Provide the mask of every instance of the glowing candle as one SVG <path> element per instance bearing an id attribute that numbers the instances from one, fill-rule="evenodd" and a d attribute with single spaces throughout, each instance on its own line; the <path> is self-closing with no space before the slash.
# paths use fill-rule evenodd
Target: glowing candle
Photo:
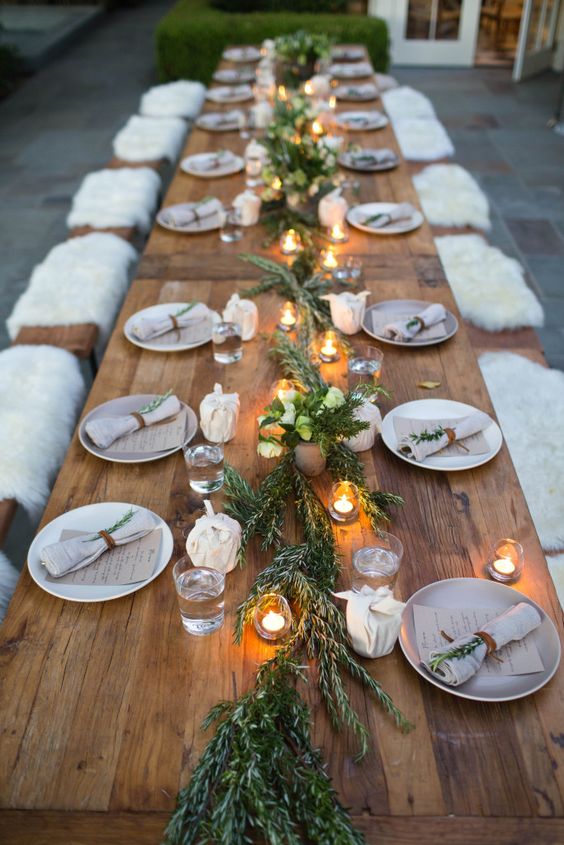
<path id="1" fill-rule="evenodd" d="M 301 245 L 301 240 L 299 234 L 293 229 L 289 229 L 283 233 L 280 242 L 280 248 L 283 255 L 293 255 L 297 253 Z"/>
<path id="2" fill-rule="evenodd" d="M 309 80 L 305 82 L 304 89 L 304 93 L 308 96 L 312 96 L 315 92 L 313 82 Z"/>
<path id="3" fill-rule="evenodd" d="M 271 184 L 271 188 L 275 191 L 280 191 L 282 188 L 282 183 L 281 179 L 277 176 L 275 176 Z"/>
<path id="4" fill-rule="evenodd" d="M 493 561 L 492 565 L 496 572 L 506 577 L 509 576 L 514 576 L 516 568 L 514 562 L 507 558 L 502 558 Z"/>
<path id="5" fill-rule="evenodd" d="M 288 603 L 284 597 L 275 593 L 269 593 L 262 596 L 255 607 L 253 618 L 255 628 L 257 632 L 263 639 L 270 640 L 274 640 L 281 639 L 290 631 L 292 622 L 292 615 L 290 607 Z"/>
<path id="6" fill-rule="evenodd" d="M 332 271 L 338 267 L 338 261 L 335 255 L 334 251 L 332 247 L 329 248 L 321 252 L 321 267 L 328 271 Z"/>
<path id="7" fill-rule="evenodd" d="M 494 547 L 490 558 L 486 568 L 492 578 L 503 583 L 516 581 L 520 576 L 522 572 L 524 564 L 524 551 L 522 546 L 514 540 L 506 538 L 497 542 Z"/>
<path id="8" fill-rule="evenodd" d="M 334 507 L 337 512 L 341 514 L 350 514 L 354 507 L 353 503 L 344 495 L 334 502 Z"/>
<path id="9" fill-rule="evenodd" d="M 335 223 L 331 229 L 328 236 L 330 240 L 334 243 L 344 243 L 348 241 L 348 233 L 345 224 Z"/>
<path id="10" fill-rule="evenodd" d="M 297 394 L 297 390 L 295 384 L 291 381 L 287 379 L 280 379 L 273 384 L 271 390 L 273 399 L 276 398 L 283 402 L 291 401 Z"/>
<path id="11" fill-rule="evenodd" d="M 297 323 L 297 314 L 295 305 L 290 301 L 286 301 L 282 307 L 279 320 L 278 327 L 284 331 L 289 332 L 295 328 Z"/>
<path id="12" fill-rule="evenodd" d="M 337 103 L 337 99 L 335 95 L 331 95 L 329 98 L 329 106 L 330 110 L 334 111 L 336 108 Z"/>
<path id="13" fill-rule="evenodd" d="M 337 346 L 337 340 L 335 332 L 330 330 L 326 332 L 322 335 L 320 351 L 319 352 L 319 356 L 322 361 L 327 363 L 336 361 L 340 358 Z"/>
<path id="14" fill-rule="evenodd" d="M 312 124 L 312 134 L 317 137 L 319 137 L 323 135 L 325 131 L 323 125 L 319 119 L 315 119 Z"/>
<path id="15" fill-rule="evenodd" d="M 341 523 L 354 521 L 357 517 L 359 512 L 359 507 L 358 488 L 352 482 L 340 482 L 333 485 L 329 506 L 329 512 L 334 520 Z"/>
<path id="16" fill-rule="evenodd" d="M 279 85 L 278 88 L 278 98 L 282 101 L 286 101 L 287 99 L 287 94 L 286 89 L 284 85 Z"/>
<path id="17" fill-rule="evenodd" d="M 274 633 L 280 632 L 285 627 L 285 620 L 283 615 L 270 610 L 265 615 L 262 620 L 262 625 L 267 632 Z"/>

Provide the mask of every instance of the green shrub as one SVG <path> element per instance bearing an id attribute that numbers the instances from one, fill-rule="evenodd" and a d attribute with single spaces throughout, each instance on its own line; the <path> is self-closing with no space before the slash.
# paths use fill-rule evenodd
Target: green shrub
<path id="1" fill-rule="evenodd" d="M 234 0 L 211 0 L 212 6 L 223 11 L 235 13 L 240 12 L 290 12 L 345 13 L 347 8 L 347 0 Z"/>
<path id="2" fill-rule="evenodd" d="M 160 79 L 166 81 L 182 78 L 198 79 L 207 84 L 210 80 L 225 47 L 231 44 L 259 44 L 265 39 L 302 29 L 329 34 L 338 43 L 360 43 L 366 46 L 375 69 L 384 72 L 388 65 L 388 34 L 385 22 L 377 18 L 358 16 L 298 13 L 256 12 L 248 14 L 234 13 L 225 13 L 211 7 L 206 0 L 180 0 L 158 24 L 156 34 L 157 63 Z"/>

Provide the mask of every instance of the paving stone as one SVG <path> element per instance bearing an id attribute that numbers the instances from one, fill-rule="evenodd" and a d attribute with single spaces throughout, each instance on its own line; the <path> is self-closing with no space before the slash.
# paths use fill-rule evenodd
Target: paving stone
<path id="1" fill-rule="evenodd" d="M 548 219 L 540 219 L 524 218 L 520 219 L 505 217 L 507 225 L 521 251 L 526 255 L 559 255 L 564 256 L 564 240 Z"/>

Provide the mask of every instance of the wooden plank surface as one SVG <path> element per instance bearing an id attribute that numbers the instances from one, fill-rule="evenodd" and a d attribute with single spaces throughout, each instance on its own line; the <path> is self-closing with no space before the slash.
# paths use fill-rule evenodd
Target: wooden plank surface
<path id="1" fill-rule="evenodd" d="M 233 572 L 226 581 L 226 623 L 221 632 L 201 640 L 187 636 L 181 628 L 169 566 L 149 587 L 122 599 L 101 604 L 65 604 L 38 589 L 25 571 L 17 588 L 0 638 L 0 807 L 0 829 L 9 843 L 157 843 L 179 787 L 185 784 L 208 738 L 200 730 L 201 720 L 212 704 L 248 689 L 257 666 L 270 649 L 248 630 L 240 649 L 231 644 L 234 612 L 258 572 L 272 557 L 251 544 L 247 569 Z M 355 744 L 347 734 L 334 735 L 312 686 L 306 692 L 313 705 L 315 738 L 322 746 L 340 796 L 371 843 L 433 843 L 439 840 L 456 845 L 563 842 L 564 746 L 561 672 L 537 695 L 505 705 L 487 705 L 456 699 L 419 679 L 396 648 L 390 656 L 365 664 L 417 726 L 403 737 L 373 701 L 352 685 L 352 698 L 370 727 L 374 745 L 362 764 L 354 763 Z M 220 243 L 216 232 L 191 238 L 154 228 L 137 279 L 130 289 L 84 412 L 115 396 L 172 389 L 195 408 L 216 381 L 240 393 L 242 409 L 236 437 L 226 446 L 226 458 L 254 484 L 273 466 L 256 455 L 256 416 L 270 399 L 269 388 L 278 373 L 266 350 L 282 301 L 273 293 L 259 299 L 261 336 L 244 346 L 243 361 L 226 367 L 213 362 L 210 345 L 179 355 L 145 352 L 126 342 L 121 329 L 128 316 L 153 303 L 198 299 L 219 310 L 235 290 L 243 291 L 258 273 L 236 259 L 240 251 L 262 251 L 263 229 L 255 227 L 235 246 Z M 405 496 L 406 506 L 395 514 L 392 529 L 406 547 L 397 590 L 404 599 L 423 585 L 444 577 L 482 576 L 491 542 L 502 536 L 516 536 L 526 547 L 526 568 L 517 588 L 540 603 L 563 631 L 561 611 L 537 537 L 505 445 L 493 462 L 468 473 L 430 473 L 395 458 L 379 440 L 364 458 L 370 482 Z M 43 519 L 43 525 L 66 510 L 95 501 L 129 501 L 153 509 L 168 522 L 175 536 L 174 560 L 183 552 L 184 535 L 201 511 L 201 498 L 189 490 L 181 453 L 140 467 L 109 464 L 84 452 L 75 435 Z M 394 398 L 382 404 L 383 413 L 403 401 L 431 396 L 462 400 L 493 412 L 463 323 L 456 337 L 442 345 L 419 350 L 385 347 L 384 379 Z M 405 237 L 379 238 L 354 233 L 343 252 L 364 255 L 366 283 L 373 300 L 404 297 L 439 301 L 457 311 L 427 225 Z M 209 193 L 230 199 L 243 188 L 242 176 L 206 183 L 178 172 L 164 203 L 199 198 Z M 416 199 L 405 165 L 390 173 L 362 177 L 361 199 Z M 337 530 L 344 561 L 343 586 L 350 580 L 351 550 L 369 539 L 370 529 L 363 523 Z M 186 148 L 190 152 L 222 147 L 240 150 L 244 144 L 237 134 L 217 136 L 194 130 Z M 324 366 L 324 374 L 336 384 L 345 385 L 344 362 Z M 358 140 L 395 147 L 391 129 Z M 420 380 L 436 380 L 442 384 L 432 395 L 416 387 Z M 328 479 L 320 479 L 319 490 L 327 497 Z M 369 340 L 358 334 L 353 344 Z"/>

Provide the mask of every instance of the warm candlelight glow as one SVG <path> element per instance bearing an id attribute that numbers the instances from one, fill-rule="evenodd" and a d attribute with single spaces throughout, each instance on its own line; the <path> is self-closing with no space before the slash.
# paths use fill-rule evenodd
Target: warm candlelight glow
<path id="1" fill-rule="evenodd" d="M 344 224 L 336 223 L 331 229 L 329 235 L 330 240 L 336 243 L 343 243 L 348 241 L 348 234 Z"/>
<path id="2" fill-rule="evenodd" d="M 283 255 L 293 255 L 300 249 L 301 241 L 299 234 L 293 229 L 288 229 L 282 235 L 280 243 L 280 248 Z"/>
<path id="3" fill-rule="evenodd" d="M 280 191 L 282 188 L 282 183 L 281 179 L 277 176 L 275 176 L 271 184 L 271 188 L 276 191 Z"/>
<path id="4" fill-rule="evenodd" d="M 278 324 L 281 329 L 288 332 L 293 330 L 297 323 L 297 314 L 295 305 L 290 301 L 286 301 L 282 307 Z"/>
<path id="5" fill-rule="evenodd" d="M 514 574 L 516 568 L 514 563 L 510 559 L 506 558 L 502 558 L 494 561 L 492 565 L 495 570 L 500 574 L 504 576 L 510 576 Z"/>
<path id="6" fill-rule="evenodd" d="M 334 506 L 335 510 L 342 514 L 349 514 L 353 510 L 354 506 L 350 500 L 345 494 L 334 502 Z"/>
<path id="7" fill-rule="evenodd" d="M 279 85 L 278 88 L 278 98 L 282 101 L 286 101 L 288 97 L 287 98 L 287 93 L 286 89 L 284 85 Z"/>
<path id="8" fill-rule="evenodd" d="M 331 515 L 336 522 L 351 522 L 357 518 L 359 510 L 358 489 L 352 482 L 341 482 L 333 485 L 329 509 Z"/>
<path id="9" fill-rule="evenodd" d="M 517 541 L 507 538 L 501 540 L 494 546 L 492 554 L 487 564 L 487 570 L 492 578 L 503 583 L 512 582 L 518 580 L 522 572 L 524 564 L 524 551 L 522 546 Z"/>
<path id="10" fill-rule="evenodd" d="M 336 333 L 330 329 L 322 335 L 319 356 L 323 362 L 327 363 L 336 361 L 340 358 L 337 344 L 337 340 Z"/>
<path id="11" fill-rule="evenodd" d="M 309 80 L 305 82 L 304 89 L 304 93 L 308 96 L 312 96 L 314 93 L 314 86 L 311 80 Z"/>
<path id="12" fill-rule="evenodd" d="M 312 134 L 315 136 L 322 136 L 325 130 L 322 123 L 319 119 L 315 119 L 312 124 Z"/>
<path id="13" fill-rule="evenodd" d="M 297 133 L 293 135 L 291 140 L 294 144 L 299 145 L 301 144 L 301 136 Z"/>
<path id="14" fill-rule="evenodd" d="M 285 379 L 280 379 L 273 384 L 272 389 L 272 399 L 277 398 L 283 402 L 291 401 L 291 399 L 295 396 L 297 391 L 295 385 L 291 380 Z"/>
<path id="15" fill-rule="evenodd" d="M 278 640 L 282 638 L 290 631 L 292 623 L 292 615 L 290 607 L 286 599 L 282 596 L 275 593 L 267 593 L 261 597 L 255 607 L 253 618 L 255 628 L 257 632 L 263 639 L 270 640 Z"/>
<path id="16" fill-rule="evenodd" d="M 321 265 L 323 269 L 330 271 L 334 270 L 338 265 L 338 261 L 335 255 L 333 248 L 329 246 L 329 248 L 321 253 Z"/>
<path id="17" fill-rule="evenodd" d="M 335 95 L 331 95 L 329 98 L 329 106 L 330 110 L 334 111 L 336 108 L 337 103 L 337 99 Z"/>
<path id="18" fill-rule="evenodd" d="M 285 620 L 283 615 L 270 610 L 265 615 L 262 620 L 262 625 L 267 632 L 274 633 L 278 633 L 285 627 Z"/>

